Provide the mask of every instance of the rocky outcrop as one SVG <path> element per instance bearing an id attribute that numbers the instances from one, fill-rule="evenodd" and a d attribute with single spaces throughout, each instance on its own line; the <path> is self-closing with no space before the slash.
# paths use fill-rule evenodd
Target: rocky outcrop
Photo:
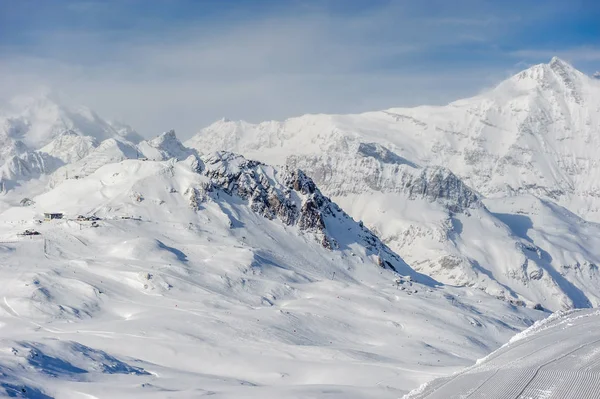
<path id="1" fill-rule="evenodd" d="M 234 196 L 247 201 L 252 211 L 270 220 L 278 220 L 288 226 L 295 226 L 302 232 L 312 235 L 325 248 L 333 250 L 357 240 L 368 250 L 368 255 L 377 257 L 377 263 L 382 267 L 397 271 L 397 266 L 405 263 L 360 222 L 356 222 L 337 205 L 321 193 L 315 182 L 301 170 L 288 166 L 278 170 L 262 163 L 246 159 L 240 155 L 227 152 L 217 152 L 208 156 L 192 160 L 194 170 L 209 179 L 204 186 L 191 188 L 186 191 L 191 207 L 197 210 L 201 203 L 208 200 L 215 201 L 223 200 L 223 195 Z"/>
<path id="2" fill-rule="evenodd" d="M 443 167 L 432 167 L 420 168 L 382 146 L 377 144 L 367 144 L 361 143 L 356 152 L 347 154 L 336 154 L 288 157 L 287 163 L 290 167 L 302 169 L 314 179 L 320 187 L 330 195 L 336 197 L 352 194 L 359 194 L 371 191 L 387 193 L 405 193 L 412 200 L 421 198 L 444 205 L 450 212 L 467 212 L 470 208 L 483 206 L 477 193 L 466 185 L 462 180 L 448 169 Z"/>
<path id="3" fill-rule="evenodd" d="M 221 190 L 227 194 L 237 196 L 248 201 L 252 210 L 260 215 L 269 219 L 278 219 L 287 225 L 296 225 L 302 230 L 309 230 L 325 234 L 325 225 L 321 215 L 330 201 L 323 196 L 317 189 L 315 185 L 302 171 L 285 169 L 279 182 L 274 175 L 276 171 L 260 162 L 248 160 L 239 155 L 226 152 L 218 152 L 203 159 L 203 167 L 199 172 L 210 179 L 212 184 L 207 187 L 208 191 Z M 296 195 L 292 196 L 292 190 Z"/>
<path id="4" fill-rule="evenodd" d="M 407 174 L 404 177 L 404 187 L 410 199 L 421 197 L 433 202 L 438 202 L 444 204 L 449 211 L 454 212 L 463 212 L 470 208 L 483 206 L 477 194 L 467 186 L 453 173 L 449 169 L 441 167 L 429 167 L 422 170 L 420 174 L 415 175 Z"/>

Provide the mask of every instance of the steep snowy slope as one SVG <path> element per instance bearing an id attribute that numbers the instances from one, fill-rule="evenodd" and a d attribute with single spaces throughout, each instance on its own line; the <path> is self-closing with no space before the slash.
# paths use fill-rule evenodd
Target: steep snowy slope
<path id="1" fill-rule="evenodd" d="M 0 169 L 0 191 L 5 192 L 12 189 L 20 183 L 26 181 L 39 178 L 52 172 L 62 165 L 62 161 L 45 153 L 37 152 L 27 152 L 19 156 L 14 156 L 9 158 Z"/>
<path id="2" fill-rule="evenodd" d="M 301 168 L 323 184 L 325 190 L 356 218 L 360 218 L 415 268 L 448 284 L 476 286 L 493 295 L 516 301 L 524 300 L 530 307 L 538 304 L 553 309 L 588 306 L 600 303 L 600 276 L 595 268 L 581 278 L 569 275 L 564 283 L 563 270 L 579 262 L 583 264 L 597 264 L 598 252 L 594 250 L 581 251 L 589 242 L 584 235 L 564 236 L 566 247 L 561 247 L 560 236 L 552 243 L 542 239 L 531 240 L 520 231 L 513 232 L 498 215 L 489 212 L 479 197 L 449 170 L 438 167 L 416 168 L 398 160 L 393 153 L 386 153 L 382 156 L 365 151 L 366 145 L 360 145 L 356 154 L 348 153 L 336 156 L 310 157 L 289 156 L 287 164 Z M 545 256 L 556 251 L 566 252 L 566 256 Z M 568 245 L 572 241 L 578 241 L 578 246 Z M 570 280 L 575 289 L 569 289 Z"/>
<path id="3" fill-rule="evenodd" d="M 203 130 L 186 144 L 201 152 L 226 148 L 261 160 L 302 168 L 328 194 L 354 217 L 362 220 L 415 268 L 445 283 L 476 286 L 494 295 L 555 309 L 598 304 L 599 281 L 594 267 L 583 276 L 563 275 L 563 270 L 576 263 L 596 265 L 599 250 L 580 251 L 587 246 L 585 237 L 565 237 L 566 248 L 553 248 L 547 240 L 536 241 L 514 231 L 482 204 L 482 197 L 500 198 L 528 192 L 567 206 L 571 211 L 593 218 L 596 172 L 595 149 L 600 148 L 596 134 L 600 121 L 600 85 L 562 61 L 554 58 L 550 63 L 535 66 L 507 80 L 488 93 L 442 107 L 420 107 L 412 109 L 395 109 L 358 115 L 309 115 L 280 122 L 267 122 L 256 125 L 222 120 Z M 556 250 L 565 256 L 545 256 Z M 577 203 L 591 205 L 583 212 Z"/>
<path id="4" fill-rule="evenodd" d="M 523 264 L 523 270 L 528 270 L 529 278 L 542 279 L 549 273 L 561 291 L 568 292 L 576 307 L 598 306 L 598 281 L 600 277 L 598 273 L 600 240 L 600 224 L 586 221 L 564 208 L 548 200 L 543 200 L 531 195 L 525 195 L 502 199 L 489 199 L 484 202 L 498 219 L 502 220 L 511 230 L 514 235 L 525 240 L 525 248 L 530 248 L 530 253 L 536 260 L 536 268 L 531 268 L 531 258 Z"/>
<path id="5" fill-rule="evenodd" d="M 414 271 L 369 231 L 321 194 L 312 181 L 295 168 L 277 169 L 223 151 L 199 159 L 193 155 L 182 161 L 127 160 L 102 166 L 87 176 L 63 181 L 52 190 L 33 199 L 33 205 L 7 209 L 0 216 L 0 291 L 0 392 L 32 398 L 118 397 L 193 398 L 205 395 L 224 398 L 265 397 L 396 398 L 429 379 L 454 372 L 490 352 L 545 313 L 507 304 L 474 289 L 444 286 Z M 64 212 L 68 219 L 35 224 L 43 212 Z M 98 227 L 92 227 L 92 221 L 74 220 L 77 215 L 99 216 Z M 27 228 L 39 231 L 41 236 L 17 236 Z"/>
<path id="6" fill-rule="evenodd" d="M 0 191 L 5 193 L 31 180 L 40 179 L 45 182 L 44 177 L 48 177 L 63 165 L 78 161 L 84 158 L 92 152 L 97 145 L 96 139 L 89 136 L 82 136 L 72 131 L 66 131 L 56 136 L 50 143 L 40 149 L 35 151 L 28 151 L 21 154 L 12 156 L 6 159 L 0 170 Z"/>
<path id="7" fill-rule="evenodd" d="M 600 389 L 600 312 L 589 310 L 556 313 L 514 337 L 510 342 L 480 361 L 474 366 L 451 377 L 434 381 L 405 396 L 404 399 L 438 399 L 459 398 L 516 399 L 520 398 L 545 399 L 597 399 Z"/>

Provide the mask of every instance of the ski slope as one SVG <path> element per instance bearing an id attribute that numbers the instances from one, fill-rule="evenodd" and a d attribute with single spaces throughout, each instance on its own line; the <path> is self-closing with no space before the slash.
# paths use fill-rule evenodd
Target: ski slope
<path id="1" fill-rule="evenodd" d="M 451 377 L 437 380 L 425 385 L 405 396 L 404 399 L 452 399 L 456 398 L 541 399 L 594 399 L 599 397 L 600 389 L 600 312 L 596 310 L 580 310 L 576 311 L 557 313 L 512 338 L 506 345 L 481 360 L 474 366 Z"/>

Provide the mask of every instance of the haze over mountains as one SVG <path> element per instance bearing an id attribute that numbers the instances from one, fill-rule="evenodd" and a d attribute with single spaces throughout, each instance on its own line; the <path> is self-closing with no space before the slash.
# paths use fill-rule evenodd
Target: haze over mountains
<path id="1" fill-rule="evenodd" d="M 486 93 L 441 107 L 398 108 L 355 115 L 312 115 L 257 124 L 220 120 L 182 144 L 172 130 L 147 141 L 128 125 L 106 121 L 87 108 L 67 108 L 48 97 L 30 98 L 0 112 L 1 251 L 3 280 L 11 282 L 0 290 L 1 387 L 8 393 L 32 398 L 102 396 L 185 397 L 214 394 L 218 397 L 246 397 L 326 395 L 339 398 L 398 397 L 428 380 L 454 372 L 491 352 L 550 311 L 599 306 L 600 298 L 600 168 L 597 155 L 600 144 L 600 83 L 556 58 L 517 74 Z M 38 223 L 45 212 L 64 212 L 66 220 Z M 28 239 L 16 235 L 32 228 L 42 234 Z M 102 219 L 93 228 L 89 217 Z"/>

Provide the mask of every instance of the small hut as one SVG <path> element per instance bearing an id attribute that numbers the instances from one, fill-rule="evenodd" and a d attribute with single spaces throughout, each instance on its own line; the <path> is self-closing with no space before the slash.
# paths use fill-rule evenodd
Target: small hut
<path id="1" fill-rule="evenodd" d="M 57 219 L 63 219 L 63 213 L 44 213 L 44 219 L 45 221 L 49 221 Z"/>

